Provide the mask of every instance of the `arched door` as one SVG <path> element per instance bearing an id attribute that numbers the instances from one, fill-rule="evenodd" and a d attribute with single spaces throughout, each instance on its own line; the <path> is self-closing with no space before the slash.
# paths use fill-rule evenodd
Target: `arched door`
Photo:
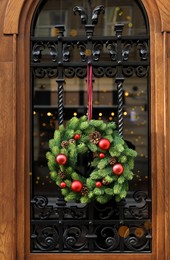
<path id="1" fill-rule="evenodd" d="M 33 15 L 33 10 L 38 1 L 30 2 L 23 5 L 19 27 L 18 36 L 14 41 L 17 52 L 15 63 L 18 69 L 16 73 L 17 77 L 17 131 L 17 163 L 16 179 L 17 183 L 17 259 L 24 259 L 96 259 L 102 257 L 109 259 L 160 259 L 165 256 L 165 185 L 161 173 L 164 166 L 165 152 L 163 135 L 165 130 L 164 121 L 165 117 L 164 108 L 159 104 L 164 104 L 165 89 L 160 89 L 160 83 L 164 82 L 163 73 L 158 77 L 158 70 L 164 72 L 165 66 L 159 67 L 159 62 L 163 60 L 166 37 L 162 38 L 159 23 L 158 10 L 155 3 L 143 2 L 149 15 L 150 25 L 149 29 L 146 15 L 142 3 L 130 1 L 121 4 L 106 3 L 105 15 L 97 9 L 92 15 L 99 17 L 95 30 L 100 23 L 99 31 L 92 30 L 89 35 L 79 16 L 82 12 L 77 9 L 75 27 L 82 30 L 72 30 L 72 35 L 68 35 L 69 31 L 64 34 L 60 25 L 60 31 L 50 29 L 50 35 L 31 35 L 31 66 L 33 74 L 29 73 L 30 26 Z M 43 138 L 46 124 L 54 131 L 54 123 L 58 120 L 54 113 L 57 109 L 57 83 L 54 93 L 45 91 L 44 86 L 39 78 L 45 76 L 48 85 L 53 88 L 56 79 L 61 87 L 63 79 L 50 68 L 60 67 L 64 71 L 62 61 L 59 65 L 55 46 L 51 45 L 53 35 L 58 45 L 58 38 L 67 42 L 73 41 L 79 46 L 76 56 L 81 64 L 83 57 L 88 56 L 88 49 L 92 51 L 94 84 L 94 96 L 97 102 L 94 107 L 94 117 L 117 121 L 118 106 L 117 97 L 114 99 L 118 86 L 123 86 L 124 118 L 124 137 L 134 144 L 134 135 L 137 128 L 130 129 L 128 125 L 135 126 L 142 112 L 146 119 L 143 134 L 147 137 L 144 141 L 137 138 L 141 143 L 135 144 L 138 149 L 149 140 L 147 144 L 147 153 L 141 152 L 138 159 L 143 160 L 142 169 L 143 171 L 145 161 L 144 180 L 140 181 L 140 174 L 136 180 L 142 192 L 136 192 L 135 182 L 131 183 L 131 192 L 123 203 L 112 203 L 104 206 L 90 205 L 81 208 L 74 204 L 68 207 L 62 204 L 60 199 L 54 202 L 49 200 L 48 193 L 55 190 L 56 186 L 51 183 L 46 172 L 41 177 L 37 171 L 44 172 L 44 158 L 39 156 L 44 149 Z M 71 70 L 66 60 L 67 68 L 64 77 L 66 81 L 65 94 L 67 98 L 65 115 L 67 120 L 76 113 L 82 113 L 86 107 L 86 84 L 85 77 L 76 75 L 77 79 L 76 84 L 70 72 L 78 73 L 78 70 Z M 69 15 L 66 11 L 61 0 L 59 11 L 63 9 L 63 13 L 51 12 L 46 12 L 49 20 L 61 18 L 61 26 L 67 20 L 67 24 L 73 25 L 66 18 L 73 15 L 69 8 Z M 144 31 L 140 29 L 133 34 L 133 4 L 137 6 L 139 21 L 142 16 Z M 32 119 L 34 115 L 34 122 L 44 127 L 43 132 L 35 132 L 43 129 L 34 125 L 34 146 L 30 147 L 30 135 L 28 131 L 31 124 L 31 135 L 33 130 Z M 126 29 L 120 37 L 122 26 L 114 27 L 116 21 L 109 18 L 113 13 Z M 90 37 L 97 42 L 96 49 L 92 48 L 84 49 L 84 42 L 90 44 Z M 149 66 L 149 31 L 151 35 L 151 70 L 142 70 Z M 82 4 L 88 14 L 102 3 L 98 2 L 91 9 L 86 5 Z M 133 79 L 143 75 L 140 83 L 134 85 Z M 31 219 L 29 214 L 30 196 L 30 186 L 32 187 L 31 196 Z M 75 97 L 76 109 L 71 105 L 67 105 Z M 30 121 L 28 116 L 31 103 L 33 107 Z M 136 98 L 136 108 L 128 103 Z M 151 217 L 151 175 L 152 177 L 152 213 Z M 72 54 L 72 50 L 66 48 L 65 55 Z M 41 10 L 45 1 L 37 6 L 37 10 Z M 40 159 L 37 170 L 35 163 L 36 158 Z M 35 93 L 30 94 L 30 82 Z M 76 41 L 80 35 L 83 39 L 81 43 Z M 140 104 L 139 100 L 144 97 L 146 102 Z M 157 53 L 159 60 L 157 60 L 155 49 L 159 46 Z M 101 69 L 97 66 L 102 59 Z M 40 104 L 44 97 L 45 92 L 45 103 Z M 67 89 L 67 81 L 72 86 Z M 79 1 L 73 7 L 81 5 Z M 119 46 L 119 50 L 115 51 L 115 46 Z M 36 150 L 36 141 L 38 145 L 38 154 Z M 43 24 L 43 17 L 38 25 Z M 34 147 L 34 158 L 31 156 Z M 53 97 L 55 105 L 51 104 Z M 54 9 L 46 7 L 48 11 Z M 32 179 L 29 187 L 30 175 Z M 56 190 L 53 195 L 56 199 Z M 138 57 L 136 64 L 134 58 Z M 35 139 L 37 134 L 40 139 Z M 10 33 L 10 29 L 5 32 Z M 111 36 L 109 32 L 114 32 Z M 144 67 L 140 67 L 142 62 Z M 30 169 L 30 160 L 32 164 Z"/>

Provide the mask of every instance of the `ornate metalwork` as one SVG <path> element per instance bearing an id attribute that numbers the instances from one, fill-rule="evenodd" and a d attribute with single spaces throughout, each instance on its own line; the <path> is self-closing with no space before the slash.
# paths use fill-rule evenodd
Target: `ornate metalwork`
<path id="1" fill-rule="evenodd" d="M 103 48 L 103 43 L 101 42 L 96 42 L 98 43 L 94 43 L 96 44 L 94 45 L 92 53 L 93 53 L 93 59 L 94 61 L 98 61 L 100 57 L 101 51 Z"/>
<path id="2" fill-rule="evenodd" d="M 119 203 L 115 203 L 115 201 L 112 201 L 106 205 L 101 206 L 100 204 L 95 203 L 93 206 L 94 215 L 97 216 L 94 218 L 100 220 L 119 219 L 134 219 L 138 220 L 143 219 L 149 219 L 149 209 L 151 201 L 148 197 L 146 193 L 142 191 L 136 191 L 133 195 L 133 197 Z M 59 218 L 59 213 L 62 209 L 62 219 L 88 219 L 88 210 L 87 205 L 71 203 L 61 205 L 56 201 L 49 201 L 47 197 L 43 196 L 35 196 L 31 202 L 34 207 L 34 217 L 37 219 L 46 219 L 50 217 L 50 219 L 54 219 Z"/>
<path id="3" fill-rule="evenodd" d="M 58 244 L 59 236 L 56 228 L 55 227 L 45 226 L 45 227 L 40 225 L 39 227 L 38 225 L 34 231 L 34 232 L 31 236 L 32 240 L 34 241 L 34 245 L 36 249 L 38 249 L 42 251 L 50 251 L 54 249 Z"/>
<path id="4" fill-rule="evenodd" d="M 31 248 L 32 252 L 53 252 L 57 253 L 64 252 L 84 252 L 88 253 L 97 252 L 117 253 L 136 252 L 151 252 L 151 204 L 150 195 L 142 191 L 137 191 L 133 194 L 129 193 L 127 199 L 117 203 L 113 200 L 105 205 L 101 205 L 97 203 L 92 203 L 89 205 L 65 202 L 57 190 L 56 199 L 50 196 L 40 195 L 35 195 L 32 190 L 31 211 Z M 93 78 L 100 78 L 105 77 L 112 78 L 117 85 L 118 103 L 117 107 L 118 129 L 120 136 L 123 136 L 123 117 L 124 95 L 124 82 L 126 78 L 135 76 L 140 77 L 147 77 L 149 72 L 149 38 L 147 35 L 141 36 L 139 41 L 134 35 L 122 36 L 124 24 L 115 24 L 115 35 L 107 36 L 95 36 L 94 30 L 99 18 L 100 14 L 104 13 L 104 8 L 101 4 L 92 10 L 90 0 L 88 14 L 83 7 L 77 6 L 73 9 L 74 15 L 79 14 L 85 32 L 84 36 L 68 37 L 63 36 L 65 29 L 63 25 L 56 26 L 57 32 L 56 37 L 43 38 L 32 37 L 32 55 L 31 62 L 32 73 L 34 78 L 55 78 L 58 85 L 58 122 L 60 126 L 63 122 L 64 118 L 63 96 L 65 79 L 74 77 L 85 79 L 87 75 L 87 63 L 91 63 L 93 70 Z M 78 56 L 78 61 L 74 58 Z M 123 234 L 121 230 L 126 230 Z"/>
<path id="5" fill-rule="evenodd" d="M 89 14 L 87 14 L 84 8 L 79 6 L 74 7 L 73 10 L 74 14 L 78 13 L 79 14 L 81 19 L 81 23 L 86 25 L 88 22 L 93 25 L 98 23 L 98 17 L 101 12 L 104 13 L 104 6 L 100 5 L 101 6 L 97 6 L 94 10 L 93 9 L 92 16 Z"/>
<path id="6" fill-rule="evenodd" d="M 108 251 L 115 250 L 118 246 L 120 242 L 120 237 L 116 228 L 114 227 L 108 226 L 104 227 L 102 226 L 98 226 L 95 231 L 96 235 L 97 233 L 97 238 L 95 243 L 98 249 L 102 250 L 103 251 Z"/>
<path id="7" fill-rule="evenodd" d="M 87 239 L 86 238 L 87 232 L 88 232 L 86 227 L 82 225 L 80 226 L 76 226 L 66 227 L 65 231 L 63 235 L 64 242 L 66 247 L 74 251 L 78 251 L 82 250 L 86 247 L 87 243 Z"/>
<path id="8" fill-rule="evenodd" d="M 35 68 L 33 69 L 33 73 L 36 78 L 42 78 L 46 77 L 51 78 L 56 78 L 58 74 L 58 70 L 55 68 L 47 68 L 37 67 L 39 68 Z"/>
<path id="9" fill-rule="evenodd" d="M 151 235 L 151 229 L 146 228 L 145 222 L 136 223 L 130 224 L 124 223 L 123 225 L 118 223 L 116 224 L 100 224 L 95 227 L 93 223 L 89 221 L 89 225 L 88 223 L 84 225 L 83 223 L 79 224 L 64 225 L 64 231 L 61 232 L 60 225 L 43 225 L 33 224 L 33 232 L 31 236 L 33 243 L 34 252 L 44 251 L 45 252 L 64 252 L 65 249 L 68 252 L 96 252 L 100 251 L 113 253 L 114 252 L 118 252 L 124 250 L 124 252 L 136 252 L 149 251 L 150 247 Z"/>
<path id="10" fill-rule="evenodd" d="M 33 45 L 32 50 L 32 60 L 35 62 L 40 62 L 42 56 L 42 52 L 45 48 L 44 43 L 42 42 L 37 42 Z"/>
<path id="11" fill-rule="evenodd" d="M 141 60 L 146 61 L 147 60 L 149 55 L 148 46 L 147 42 L 139 42 L 138 41 L 137 46 L 139 53 L 139 55 L 141 59 Z"/>
<path id="12" fill-rule="evenodd" d="M 54 43 L 47 43 L 47 46 L 50 51 L 50 54 L 52 58 L 52 61 L 55 62 L 57 61 L 57 53 L 58 53 L 57 49 L 57 45 Z"/>
<path id="13" fill-rule="evenodd" d="M 117 59 L 117 43 L 113 42 L 112 43 L 108 42 L 106 44 L 107 49 L 108 48 L 110 55 L 110 57 L 112 61 L 116 61 Z"/>
<path id="14" fill-rule="evenodd" d="M 125 42 L 123 46 L 122 53 L 122 57 L 123 61 L 128 61 L 131 48 L 132 48 L 133 42 L 132 41 L 130 42 Z"/>

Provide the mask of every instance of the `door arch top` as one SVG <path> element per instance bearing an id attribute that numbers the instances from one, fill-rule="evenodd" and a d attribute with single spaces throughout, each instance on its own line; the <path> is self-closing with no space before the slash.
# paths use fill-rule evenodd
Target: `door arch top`
<path id="1" fill-rule="evenodd" d="M 169 17 L 170 9 L 170 4 L 169 0 L 155 0 L 151 2 L 147 0 L 142 1 L 145 7 L 149 17 L 149 19 L 150 23 L 153 18 L 157 28 L 158 29 L 162 31 L 169 31 L 170 33 L 170 15 Z M 20 17 L 24 5 L 30 5 L 34 4 L 35 7 L 35 2 L 39 3 L 37 2 L 39 1 L 31 0 L 17 0 L 17 4 L 16 5 L 16 0 L 8 0 L 7 6 L 6 8 L 4 22 L 3 29 L 3 33 L 6 34 L 18 34 Z M 159 15 L 160 19 L 157 19 L 158 22 L 155 20 Z"/>

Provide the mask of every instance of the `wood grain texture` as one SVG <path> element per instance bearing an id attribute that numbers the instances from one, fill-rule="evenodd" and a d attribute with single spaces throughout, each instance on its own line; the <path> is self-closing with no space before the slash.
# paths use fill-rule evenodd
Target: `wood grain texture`
<path id="1" fill-rule="evenodd" d="M 167 245 L 167 260 L 169 260 L 170 258 L 170 179 L 169 175 L 170 163 L 170 112 L 169 114 L 170 108 L 170 33 L 168 33 L 167 38 L 167 74 L 168 76 L 166 77 L 167 81 L 166 92 L 166 101 L 167 103 L 166 112 L 168 116 L 166 123 L 166 130 L 167 128 L 166 137 L 166 175 L 168 187 L 166 189 L 166 195 L 168 199 L 167 208 L 168 211 L 166 215 L 167 215 L 167 234 L 168 238 Z"/>
<path id="2" fill-rule="evenodd" d="M 162 26 L 161 25 L 162 32 L 170 32 L 170 14 L 169 16 L 170 12 L 170 1 L 168 0 L 156 0 L 156 2 L 158 6 L 160 12 L 161 18 L 161 24 Z"/>
<path id="3" fill-rule="evenodd" d="M 37 255 L 35 254 L 31 254 L 27 256 L 27 260 L 66 260 L 149 260 L 151 259 L 151 255 L 137 254 L 138 255 L 130 254 L 123 255 L 117 254 L 92 254 L 94 255 L 88 254 L 51 254 L 45 257 L 45 256 L 41 254 Z M 163 260 L 163 258 L 161 259 Z"/>
<path id="4" fill-rule="evenodd" d="M 17 34 L 18 32 L 19 21 L 22 8 L 25 1 L 26 0 L 9 0 L 6 2 L 8 2 L 5 14 L 5 17 L 3 27 L 3 33 L 6 34 Z"/>
<path id="5" fill-rule="evenodd" d="M 14 110 L 15 112 L 14 105 L 15 100 L 14 93 L 15 89 L 13 87 L 13 64 L 8 62 L 0 63 L 0 111 L 1 116 L 0 125 L 0 203 L 0 260 L 14 260 L 15 258 L 16 243 L 15 236 L 16 223 L 15 204 L 16 199 L 15 196 L 16 192 L 15 191 L 15 164 L 16 148 L 15 139 L 16 141 L 15 133 Z"/>

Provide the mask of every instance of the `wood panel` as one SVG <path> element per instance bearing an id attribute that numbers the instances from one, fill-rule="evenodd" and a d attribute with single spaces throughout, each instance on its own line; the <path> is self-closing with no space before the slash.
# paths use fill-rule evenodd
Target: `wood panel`
<path id="1" fill-rule="evenodd" d="M 146 255 L 138 254 L 136 255 L 132 254 L 120 255 L 114 254 L 116 255 L 102 254 L 92 254 L 94 255 L 86 254 L 65 254 L 60 255 L 52 254 L 48 255 L 48 258 L 43 255 L 36 255 L 32 254 L 27 256 L 27 260 L 47 260 L 45 259 L 52 260 L 115 260 L 113 259 L 120 260 L 150 260 L 152 256 L 150 255 Z M 163 260 L 163 258 L 161 259 Z"/>
<path id="2" fill-rule="evenodd" d="M 168 116 L 168 118 L 166 122 L 166 127 L 167 131 L 166 135 L 167 137 L 166 156 L 166 177 L 168 185 L 168 186 L 166 189 L 166 195 L 168 199 L 167 208 L 168 209 L 167 216 L 167 235 L 168 239 L 167 248 L 167 259 L 169 260 L 170 258 L 170 178 L 169 174 L 170 164 L 170 33 L 168 33 L 167 38 L 167 75 L 169 75 L 165 78 L 167 78 L 166 95 L 166 101 L 167 103 L 166 112 Z"/>
<path id="3" fill-rule="evenodd" d="M 156 0 L 156 4 L 157 3 L 161 18 L 161 29 L 163 33 L 163 31 L 170 32 L 170 14 L 169 16 L 170 10 L 170 1 L 168 0 Z"/>
<path id="4" fill-rule="evenodd" d="M 18 33 L 19 21 L 20 16 L 23 5 L 25 1 L 26 0 L 17 0 L 17 3 L 16 0 L 7 0 L 8 4 L 6 9 L 4 22 L 3 29 L 3 33 L 6 34 L 16 34 Z"/>
<path id="5" fill-rule="evenodd" d="M 13 87 L 14 80 L 13 79 L 13 64 L 9 62 L 0 63 L 0 111 L 1 116 L 0 125 L 0 203 L 0 260 L 11 260 L 15 259 L 15 250 L 16 246 L 15 233 L 16 226 L 15 209 L 15 200 L 16 202 L 15 193 L 15 174 L 16 170 L 15 166 L 16 148 L 15 139 L 16 141 L 15 123 L 16 125 L 15 118 L 15 87 Z"/>

